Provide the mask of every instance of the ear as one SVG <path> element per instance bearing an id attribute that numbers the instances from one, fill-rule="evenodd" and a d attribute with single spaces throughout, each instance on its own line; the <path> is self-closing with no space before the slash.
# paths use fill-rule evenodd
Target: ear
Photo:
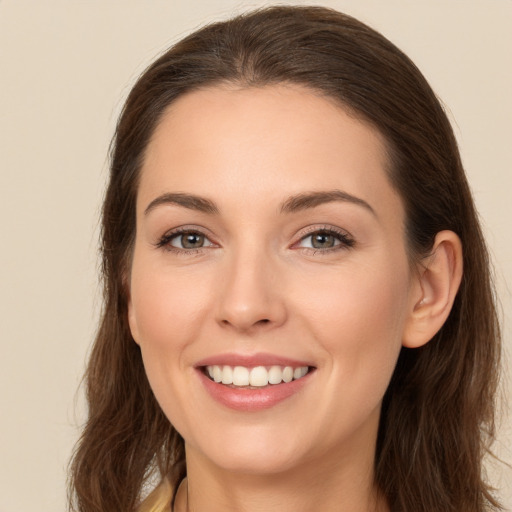
<path id="1" fill-rule="evenodd" d="M 448 317 L 450 312 L 462 279 L 463 265 L 462 245 L 458 236 L 453 231 L 441 231 L 436 236 L 431 254 L 421 261 L 417 270 L 418 274 L 413 289 L 411 307 L 404 331 L 402 345 L 409 348 L 417 348 L 429 342 L 440 329 Z"/>
<path id="2" fill-rule="evenodd" d="M 134 341 L 140 346 L 139 339 L 138 327 L 135 313 L 133 303 L 130 296 L 128 296 L 127 304 L 128 314 L 128 322 L 131 334 Z"/>
<path id="3" fill-rule="evenodd" d="M 138 326 L 136 318 L 135 310 L 132 299 L 130 282 L 126 275 L 123 279 L 123 283 L 125 291 L 126 298 L 127 304 L 127 310 L 128 322 L 130 330 L 132 337 L 136 343 L 140 345 L 138 340 L 139 338 Z"/>

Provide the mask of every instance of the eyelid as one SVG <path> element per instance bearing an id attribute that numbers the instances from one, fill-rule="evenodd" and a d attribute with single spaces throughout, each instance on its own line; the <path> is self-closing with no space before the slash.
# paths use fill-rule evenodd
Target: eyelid
<path id="1" fill-rule="evenodd" d="M 204 245 L 195 249 L 210 247 L 214 245 L 207 236 L 202 233 L 195 231 L 187 231 L 175 233 L 168 238 L 168 242 L 170 246 L 175 248 L 182 249 L 190 250 L 195 248 L 178 247 L 180 246 L 173 243 L 173 242 L 177 241 L 186 237 L 190 235 L 201 237 L 205 244 Z"/>
<path id="2" fill-rule="evenodd" d="M 166 231 L 154 244 L 156 248 L 162 248 L 170 252 L 180 253 L 193 254 L 212 247 L 218 247 L 218 244 L 212 239 L 212 235 L 209 234 L 209 230 L 197 225 L 181 225 Z M 210 245 L 202 247 L 189 249 L 177 247 L 170 244 L 171 240 L 179 236 L 188 233 L 195 233 L 203 236 L 209 241 Z"/>
<path id="3" fill-rule="evenodd" d="M 353 247 L 355 244 L 355 238 L 347 231 L 332 225 L 327 225 L 322 225 L 309 226 L 297 234 L 298 240 L 292 244 L 292 247 L 300 250 L 311 251 L 325 253 L 332 251 L 347 249 Z M 332 247 L 321 249 L 323 248 L 302 247 L 299 245 L 302 241 L 317 233 L 325 233 L 336 237 L 340 242 Z"/>
<path id="4" fill-rule="evenodd" d="M 347 250 L 355 245 L 355 241 L 352 235 L 347 231 L 335 226 L 323 224 L 324 225 L 313 225 L 302 229 L 297 235 L 297 240 L 292 244 L 290 248 L 304 251 L 324 254 L 330 252 L 340 250 Z M 208 230 L 203 227 L 195 225 L 181 225 L 167 231 L 154 243 L 155 247 L 164 249 L 170 252 L 180 253 L 189 255 L 197 253 L 213 248 L 219 247 L 219 245 L 210 234 Z M 205 237 L 208 241 L 210 245 L 196 248 L 182 248 L 171 245 L 170 242 L 174 238 L 187 233 L 196 233 Z M 324 233 L 334 236 L 340 242 L 331 247 L 325 248 L 301 247 L 300 242 L 317 233 Z"/>

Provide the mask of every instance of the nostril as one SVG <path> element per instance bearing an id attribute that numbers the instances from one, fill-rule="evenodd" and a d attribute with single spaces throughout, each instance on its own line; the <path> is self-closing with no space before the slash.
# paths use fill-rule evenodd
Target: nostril
<path id="1" fill-rule="evenodd" d="M 244 324 L 240 322 L 236 323 L 232 322 L 228 319 L 223 319 L 219 322 L 224 326 L 232 326 L 238 329 L 243 330 L 247 330 L 259 327 L 262 327 L 272 323 L 273 322 L 269 319 L 264 318 L 251 323 Z"/>

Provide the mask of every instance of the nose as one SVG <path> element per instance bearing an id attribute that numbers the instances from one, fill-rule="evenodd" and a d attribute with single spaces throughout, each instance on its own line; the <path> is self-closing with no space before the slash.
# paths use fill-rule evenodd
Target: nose
<path id="1" fill-rule="evenodd" d="M 280 326 L 286 321 L 287 313 L 285 302 L 285 290 L 275 261 L 271 257 L 265 256 L 262 251 L 246 251 L 233 256 L 228 262 L 227 260 L 225 269 L 219 277 L 221 283 L 218 306 L 217 321 L 224 327 L 229 327 L 237 331 L 246 333 L 254 330 L 271 329 Z"/>

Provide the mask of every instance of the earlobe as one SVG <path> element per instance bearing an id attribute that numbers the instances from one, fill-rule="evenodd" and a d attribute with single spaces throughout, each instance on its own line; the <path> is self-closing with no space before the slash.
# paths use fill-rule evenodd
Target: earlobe
<path id="1" fill-rule="evenodd" d="M 462 279 L 463 265 L 462 245 L 458 236 L 453 231 L 441 231 L 436 236 L 431 254 L 424 259 L 419 267 L 416 286 L 417 293 L 413 298 L 403 337 L 403 346 L 410 348 L 417 348 L 427 343 L 440 329 L 448 317 L 452 307 Z"/>
<path id="2" fill-rule="evenodd" d="M 131 272 L 129 269 L 131 268 L 131 260 L 129 263 L 124 265 L 121 275 L 122 289 L 126 298 L 127 310 L 127 315 L 128 325 L 133 339 L 139 346 L 139 341 L 138 330 L 135 312 L 135 310 L 132 299 Z"/>
<path id="3" fill-rule="evenodd" d="M 136 319 L 135 310 L 132 299 L 131 294 L 131 290 L 129 285 L 125 280 L 125 289 L 127 305 L 127 312 L 128 322 L 130 330 L 132 337 L 137 344 L 139 344 L 138 339 L 139 339 L 138 334 L 137 320 Z"/>
<path id="4" fill-rule="evenodd" d="M 128 297 L 128 301 L 127 305 L 128 311 L 128 322 L 130 330 L 132 337 L 135 342 L 135 343 L 139 344 L 138 339 L 138 331 L 136 318 L 134 310 L 133 304 L 130 297 Z"/>

